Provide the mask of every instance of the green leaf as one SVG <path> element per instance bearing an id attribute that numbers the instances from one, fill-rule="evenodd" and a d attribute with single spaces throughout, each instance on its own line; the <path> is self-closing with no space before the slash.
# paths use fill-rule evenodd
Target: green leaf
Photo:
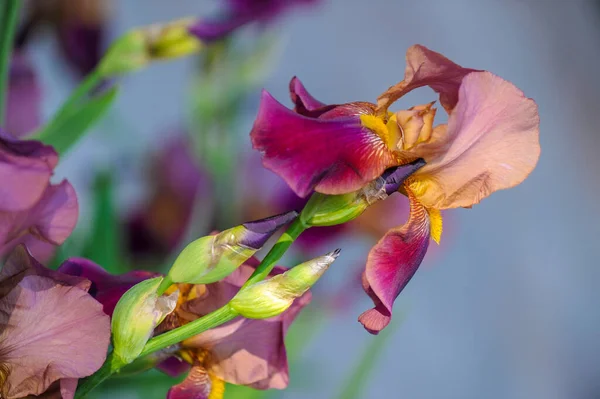
<path id="1" fill-rule="evenodd" d="M 338 398 L 341 399 L 355 399 L 369 396 L 362 394 L 370 377 L 375 369 L 375 366 L 388 342 L 390 338 L 401 323 L 402 319 L 391 324 L 377 336 L 370 337 L 371 342 L 367 345 L 363 354 L 359 361 L 356 363 L 356 367 L 352 372 L 346 382 L 344 388 Z"/>
<path id="2" fill-rule="evenodd" d="M 68 151 L 86 132 L 91 127 L 104 115 L 115 99 L 119 89 L 115 86 L 103 93 L 92 98 L 82 103 L 70 103 L 68 107 L 60 111 L 56 116 L 54 120 L 49 123 L 32 138 L 34 138 L 54 147 L 61 156 Z"/>
<path id="3" fill-rule="evenodd" d="M 92 229 L 84 247 L 84 256 L 92 260 L 100 265 L 110 273 L 119 274 L 127 271 L 121 265 L 120 226 L 118 216 L 116 212 L 114 201 L 114 185 L 112 177 L 108 171 L 97 175 L 95 180 L 93 193 L 94 197 L 93 203 L 94 209 Z"/>

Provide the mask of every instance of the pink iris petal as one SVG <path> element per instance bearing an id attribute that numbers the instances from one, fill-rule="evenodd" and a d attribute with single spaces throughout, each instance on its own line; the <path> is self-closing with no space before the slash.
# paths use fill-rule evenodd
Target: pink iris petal
<path id="1" fill-rule="evenodd" d="M 259 389 L 282 389 L 287 386 L 289 377 L 284 338 L 290 325 L 303 307 L 310 303 L 310 292 L 295 301 L 289 309 L 279 316 L 264 320 L 254 320 L 239 318 L 216 328 L 200 334 L 184 342 L 184 347 L 206 349 L 211 353 L 208 371 L 224 381 L 238 385 L 246 385 Z M 203 315 L 227 303 L 235 294 L 253 271 L 254 267 L 244 265 L 235 272 L 220 282 L 208 285 L 205 296 L 189 302 L 183 307 L 190 314 Z M 279 268 L 271 275 L 280 273 L 285 269 Z"/>
<path id="2" fill-rule="evenodd" d="M 313 190 L 327 194 L 341 194 L 357 190 L 380 175 L 387 168 L 394 165 L 396 161 L 394 156 L 387 148 L 381 138 L 361 125 L 360 113 L 371 113 L 371 109 L 362 104 L 350 104 L 332 109 L 317 119 L 302 116 L 288 109 L 278 102 L 267 92 L 263 90 L 260 108 L 251 135 L 253 147 L 263 152 L 263 165 L 283 178 L 297 195 L 305 197 Z"/>
<path id="3" fill-rule="evenodd" d="M 159 276 L 160 274 L 147 271 L 133 271 L 120 275 L 113 275 L 104 270 L 102 267 L 89 260 L 81 258 L 70 258 L 63 263 L 58 269 L 59 272 L 69 275 L 81 277 L 91 281 L 90 294 L 99 302 L 103 305 L 103 309 L 106 314 L 111 316 L 118 301 L 124 293 L 136 284 L 147 279 Z"/>
<path id="4" fill-rule="evenodd" d="M 53 148 L 36 141 L 20 141 L 0 130 L 0 182 L 0 211 L 20 211 L 30 208 L 39 200 L 49 183 L 49 180 L 58 161 L 58 157 Z"/>
<path id="5" fill-rule="evenodd" d="M 172 387 L 168 392 L 167 399 L 208 399 L 210 395 L 212 387 L 212 382 L 205 368 L 198 364 L 195 364 L 190 370 L 188 375 L 184 381 Z"/>
<path id="6" fill-rule="evenodd" d="M 9 88 L 7 97 L 6 128 L 13 136 L 20 137 L 30 133 L 40 125 L 41 117 L 41 109 L 42 91 L 35 72 L 29 60 L 24 53 L 15 52 L 11 61 L 9 79 Z"/>
<path id="7" fill-rule="evenodd" d="M 104 363 L 110 339 L 110 326 L 109 317 L 102 312 L 102 306 L 89 295 L 81 286 L 72 286 L 67 282 L 82 280 L 51 271 L 43 272 L 38 275 L 35 271 L 43 268 L 20 247 L 10 256 L 0 274 L 0 290 L 3 294 L 0 299 L 0 363 L 9 370 L 3 389 L 4 396 L 8 399 L 41 394 L 54 382 L 63 379 L 76 379 L 91 375 Z M 73 386 L 73 381 L 65 381 L 65 390 Z M 16 273 L 20 268 L 22 273 Z"/>
<path id="8" fill-rule="evenodd" d="M 403 226 L 389 230 L 371 250 L 368 257 L 366 269 L 363 278 L 363 287 L 376 306 L 360 315 L 359 320 L 370 333 L 376 334 L 388 325 L 392 316 L 392 309 L 394 301 L 415 273 L 422 261 L 428 248 L 430 233 L 430 220 L 426 209 L 409 193 L 410 203 L 410 214 L 408 222 Z"/>
<path id="9" fill-rule="evenodd" d="M 315 99 L 306 89 L 302 83 L 297 77 L 293 77 L 290 82 L 289 86 L 290 96 L 292 101 L 295 105 L 295 111 L 302 115 L 309 116 L 310 112 L 326 106 L 327 105 Z"/>
<path id="10" fill-rule="evenodd" d="M 407 50 L 406 57 L 406 66 L 404 80 L 390 88 L 378 98 L 378 107 L 385 109 L 395 101 L 407 93 L 417 88 L 425 86 L 429 86 L 435 91 L 440 94 L 440 102 L 447 112 L 451 112 L 458 100 L 458 90 L 464 76 L 477 70 L 461 67 L 440 54 L 420 45 L 414 45 Z"/>
<path id="11" fill-rule="evenodd" d="M 440 209 L 472 206 L 495 191 L 512 187 L 522 182 L 534 168 L 540 155 L 539 134 L 539 118 L 537 106 L 533 100 L 525 97 L 523 92 L 510 83 L 488 72 L 474 72 L 464 78 L 460 89 L 459 100 L 449 119 L 446 135 L 448 141 L 446 151 L 439 157 L 427 160 L 427 165 L 414 174 L 415 183 L 410 187 L 420 201 L 426 206 Z"/>
<path id="12" fill-rule="evenodd" d="M 78 218 L 78 201 L 74 190 L 70 183 L 64 180 L 61 184 L 50 186 L 46 189 L 38 203 L 29 209 L 18 212 L 0 212 L 0 256 L 6 254 L 19 243 L 27 243 L 31 245 L 31 249 L 36 256 L 47 254 L 48 245 L 59 245 L 63 243 L 73 230 Z"/>
<path id="13" fill-rule="evenodd" d="M 78 379 L 74 378 L 64 378 L 60 380 L 60 392 L 62 399 L 73 399 L 77 388 L 78 383 Z"/>

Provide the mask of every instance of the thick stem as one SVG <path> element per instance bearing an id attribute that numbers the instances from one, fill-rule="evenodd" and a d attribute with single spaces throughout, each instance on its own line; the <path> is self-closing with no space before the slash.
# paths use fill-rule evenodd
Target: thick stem
<path id="1" fill-rule="evenodd" d="M 6 110 L 6 104 L 9 80 L 9 75 L 10 63 L 19 11 L 22 0 L 4 0 L 0 29 L 1 30 L 0 43 L 0 125 L 4 125 Z"/>
<path id="2" fill-rule="evenodd" d="M 88 393 L 107 379 L 126 364 L 111 352 L 103 365 L 96 373 L 80 381 L 75 394 L 74 399 L 84 398 Z"/>
<path id="3" fill-rule="evenodd" d="M 279 239 L 264 258 L 250 278 L 246 282 L 242 288 L 257 282 L 263 280 L 267 277 L 274 267 L 276 262 L 282 257 L 287 250 L 298 237 L 302 233 L 310 226 L 305 226 L 300 217 L 297 217 Z"/>

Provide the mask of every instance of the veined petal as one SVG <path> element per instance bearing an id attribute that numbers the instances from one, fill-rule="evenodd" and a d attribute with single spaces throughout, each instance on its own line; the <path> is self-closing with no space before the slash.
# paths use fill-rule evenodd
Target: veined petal
<path id="1" fill-rule="evenodd" d="M 200 363 L 196 363 L 190 370 L 188 375 L 184 381 L 172 387 L 167 394 L 167 399 L 220 399 L 223 397 L 224 389 L 224 382 L 210 375 L 207 371 Z"/>
<path id="2" fill-rule="evenodd" d="M 349 104 L 353 114 L 341 115 L 343 105 L 328 112 L 337 116 L 325 119 L 315 119 L 302 116 L 288 109 L 278 102 L 267 92 L 263 91 L 259 112 L 251 133 L 253 147 L 263 152 L 263 165 L 283 178 L 297 195 L 304 197 L 314 190 L 327 194 L 342 194 L 358 190 L 370 181 L 381 175 L 385 169 L 396 164 L 396 159 L 380 137 L 362 125 L 358 113 L 368 111 L 356 105 Z"/>
<path id="3" fill-rule="evenodd" d="M 440 95 L 440 102 L 448 113 L 453 109 L 458 100 L 458 91 L 463 77 L 469 73 L 477 70 L 461 67 L 440 54 L 420 45 L 414 45 L 407 50 L 406 57 L 406 66 L 404 80 L 391 87 L 378 97 L 378 109 L 385 110 L 394 102 L 407 93 L 419 87 L 428 86 Z"/>
<path id="4" fill-rule="evenodd" d="M 437 157 L 427 159 L 427 165 L 418 171 L 409 180 L 411 190 L 422 204 L 429 208 L 441 209 L 472 206 L 495 191 L 512 187 L 522 182 L 534 168 L 540 155 L 539 132 L 539 118 L 537 105 L 512 84 L 488 72 L 474 72 L 464 78 L 460 89 L 459 100 L 449 119 L 446 135 L 448 141 L 446 150 Z"/>
<path id="5" fill-rule="evenodd" d="M 408 192 L 410 203 L 410 214 L 408 222 L 403 226 L 389 230 L 371 250 L 368 256 L 366 269 L 363 278 L 363 287 L 376 306 L 360 315 L 359 320 L 370 333 L 376 334 L 388 325 L 391 319 L 393 303 L 402 290 L 410 280 L 423 260 L 428 247 L 430 235 L 430 219 L 427 211 L 415 198 L 412 193 Z"/>
<path id="6" fill-rule="evenodd" d="M 292 101 L 295 105 L 295 111 L 301 115 L 310 116 L 314 116 L 310 112 L 326 106 L 327 105 L 315 99 L 306 89 L 302 83 L 297 77 L 293 77 L 290 82 L 289 86 L 290 96 Z"/>

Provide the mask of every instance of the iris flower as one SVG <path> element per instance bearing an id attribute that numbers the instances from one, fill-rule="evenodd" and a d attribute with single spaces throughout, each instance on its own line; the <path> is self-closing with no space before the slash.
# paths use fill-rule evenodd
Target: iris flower
<path id="1" fill-rule="evenodd" d="M 78 216 L 78 204 L 75 192 L 71 184 L 66 181 L 56 185 L 50 184 L 50 180 L 59 157 L 53 148 L 36 141 L 24 141 L 15 139 L 7 133 L 0 131 L 0 202 L 0 258 L 20 243 L 26 243 L 36 258 L 46 257 L 54 246 L 62 244 L 74 229 Z"/>
<path id="2" fill-rule="evenodd" d="M 24 52 L 14 51 L 12 58 L 9 73 L 9 86 L 7 95 L 6 130 L 16 137 L 22 137 L 29 133 L 31 133 L 41 124 L 41 108 L 42 92 L 40 83 L 31 61 Z"/>
<path id="3" fill-rule="evenodd" d="M 0 397 L 7 399 L 22 398 L 31 395 L 39 395 L 53 389 L 60 390 L 63 399 L 73 398 L 78 379 L 93 374 L 104 362 L 110 340 L 110 319 L 102 310 L 102 306 L 87 293 L 91 283 L 87 280 L 71 276 L 45 268 L 36 261 L 22 245 L 13 251 L 0 272 Z"/>
<path id="4" fill-rule="evenodd" d="M 269 319 L 253 320 L 239 317 L 223 325 L 200 334 L 154 355 L 153 361 L 158 363 L 157 368 L 173 377 L 188 372 L 187 378 L 181 383 L 171 388 L 168 394 L 167 399 L 189 398 L 204 399 L 222 399 L 225 383 L 250 386 L 257 389 L 282 389 L 287 386 L 289 377 L 284 338 L 290 325 L 303 307 L 309 303 L 311 295 L 307 293 L 295 300 L 290 308 L 280 315 Z M 178 284 L 171 287 L 166 293 L 179 289 L 180 293 L 176 310 L 157 327 L 154 334 L 160 334 L 187 323 L 223 306 L 230 301 L 254 270 L 259 262 L 253 257 L 220 282 L 204 285 Z M 92 283 L 91 294 L 107 308 L 112 309 L 122 294 L 136 283 L 154 276 L 140 271 L 118 276 L 113 276 L 105 272 L 101 267 L 83 259 L 71 259 L 59 268 L 61 272 L 90 279 Z M 275 268 L 271 275 L 282 273 L 284 268 Z"/>
<path id="5" fill-rule="evenodd" d="M 439 243 L 442 227 L 440 210 L 461 207 L 469 208 L 495 191 L 512 187 L 522 182 L 535 167 L 540 154 L 539 135 L 539 118 L 536 103 L 511 83 L 489 72 L 461 67 L 443 56 L 420 45 L 408 49 L 404 80 L 388 89 L 378 98 L 377 103 L 359 102 L 337 105 L 326 105 L 313 98 L 298 79 L 291 79 L 290 90 L 295 112 L 280 104 L 267 92 L 263 91 L 259 112 L 251 133 L 252 145 L 263 154 L 263 165 L 281 176 L 298 195 L 305 196 L 314 191 L 326 194 L 342 194 L 357 190 L 383 173 L 386 169 L 422 158 L 427 164 L 406 180 L 400 191 L 409 198 L 410 216 L 404 225 L 389 230 L 370 252 L 363 278 L 363 287 L 376 305 L 358 318 L 368 331 L 376 333 L 385 327 L 391 319 L 393 302 L 417 270 L 426 252 L 430 237 Z M 448 123 L 434 126 L 436 111 L 433 102 L 393 113 L 389 111 L 390 105 L 410 91 L 427 85 L 439 95 L 439 102 L 448 115 Z"/>
<path id="6" fill-rule="evenodd" d="M 307 4 L 313 4 L 318 2 L 318 0 L 223 0 L 226 5 L 219 18 L 199 20 L 195 25 L 190 28 L 190 32 L 206 43 L 223 39 L 239 28 L 253 22 L 267 23 L 279 16 L 293 6 Z"/>

